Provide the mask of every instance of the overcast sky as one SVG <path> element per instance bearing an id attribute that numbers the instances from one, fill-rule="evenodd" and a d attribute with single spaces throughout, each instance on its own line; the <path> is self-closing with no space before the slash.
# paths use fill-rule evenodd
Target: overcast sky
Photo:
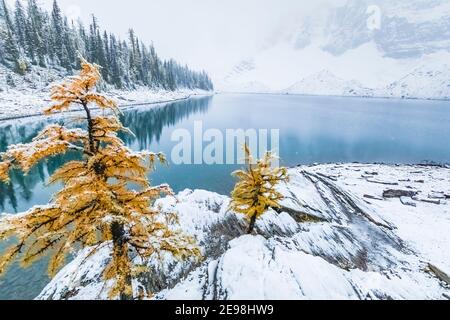
<path id="1" fill-rule="evenodd" d="M 300 0 L 146 0 L 58 0 L 59 4 L 65 13 L 72 18 L 81 18 L 85 23 L 89 22 L 92 12 L 99 18 L 100 26 L 125 38 L 128 28 L 133 27 L 141 39 L 147 43 L 153 41 L 159 54 L 164 58 L 172 57 L 197 69 L 205 69 L 213 75 L 222 74 L 235 64 L 256 50 L 268 39 L 288 24 L 294 23 L 304 15 L 310 14 L 318 5 L 328 1 L 340 1 L 338 0 L 322 0 L 316 1 Z M 37 0 L 49 9 L 54 0 Z M 11 4 L 16 0 L 8 0 Z"/>

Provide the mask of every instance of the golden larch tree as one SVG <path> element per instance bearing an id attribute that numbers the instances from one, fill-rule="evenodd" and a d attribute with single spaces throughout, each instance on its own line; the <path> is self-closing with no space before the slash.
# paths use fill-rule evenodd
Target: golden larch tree
<path id="1" fill-rule="evenodd" d="M 168 185 L 152 187 L 147 177 L 157 161 L 166 163 L 164 155 L 145 151 L 133 153 L 118 136 L 119 131 L 128 131 L 122 125 L 118 117 L 119 109 L 114 101 L 96 92 L 95 88 L 100 78 L 99 67 L 82 59 L 80 75 L 69 78 L 65 83 L 52 87 L 51 98 L 54 104 L 45 110 L 46 115 L 79 107 L 84 113 L 87 130 L 78 128 L 71 129 L 58 125 L 52 125 L 46 128 L 29 144 L 11 145 L 0 157 L 0 179 L 7 182 L 10 170 L 19 169 L 26 173 L 41 160 L 73 150 L 83 153 L 81 160 L 66 163 L 50 177 L 50 183 L 61 183 L 63 188 L 54 195 L 49 205 L 33 208 L 23 214 L 7 216 L 0 221 L 0 240 L 15 237 L 19 241 L 0 258 L 0 274 L 4 273 L 7 266 L 18 258 L 26 267 L 48 253 L 51 257 L 48 269 L 49 275 L 53 277 L 65 263 L 66 258 L 76 247 L 91 248 L 90 256 L 104 245 L 112 245 L 112 257 L 104 272 L 105 281 L 113 283 L 108 296 L 112 299 L 133 299 L 132 277 L 143 267 L 132 264 L 132 256 L 139 256 L 143 262 L 162 252 L 169 252 L 178 258 L 199 257 L 200 253 L 193 238 L 176 231 L 165 222 L 159 209 L 154 207 L 155 200 L 163 196 L 173 194 Z M 106 116 L 94 116 L 93 106 L 103 110 Z"/>
<path id="2" fill-rule="evenodd" d="M 280 208 L 280 201 L 285 197 L 275 189 L 279 183 L 288 181 L 288 172 L 286 168 L 282 167 L 272 167 L 273 160 L 275 159 L 275 155 L 268 151 L 263 158 L 255 161 L 249 147 L 246 143 L 244 146 L 246 169 L 234 172 L 233 174 L 238 180 L 238 181 L 231 195 L 232 198 L 229 209 L 237 213 L 245 215 L 249 222 L 248 235 L 253 232 L 257 219 L 263 215 L 269 208 Z"/>

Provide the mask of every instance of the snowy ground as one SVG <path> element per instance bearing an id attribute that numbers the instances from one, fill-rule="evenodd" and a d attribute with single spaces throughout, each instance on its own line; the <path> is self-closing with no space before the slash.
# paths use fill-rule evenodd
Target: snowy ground
<path id="1" fill-rule="evenodd" d="M 4 67 L 0 65 L 0 120 L 11 119 L 41 114 L 43 109 L 51 104 L 49 96 L 51 86 L 61 80 L 62 77 L 60 72 L 54 70 L 35 67 L 32 72 L 27 73 L 24 77 L 11 72 Z M 141 87 L 131 91 L 113 89 L 106 92 L 109 97 L 113 98 L 122 106 L 157 103 L 184 99 L 194 95 L 212 94 L 209 91 L 182 89 L 174 92 L 162 90 L 152 90 L 146 87 Z"/>
<path id="2" fill-rule="evenodd" d="M 391 166 L 385 165 L 332 164 L 307 167 L 303 166 L 290 170 L 291 181 L 279 189 L 286 195 L 282 210 L 268 212 L 257 224 L 257 235 L 244 235 L 245 221 L 227 210 L 229 198 L 205 191 L 184 191 L 177 196 L 177 200 L 171 198 L 161 199 L 158 204 L 167 212 L 179 211 L 182 229 L 198 238 L 205 260 L 201 263 L 177 262 L 169 258 L 161 265 L 152 265 L 152 271 L 137 281 L 134 285 L 156 293 L 155 299 L 389 299 L 450 299 L 450 256 L 447 249 L 450 244 L 450 169 L 430 166 Z M 110 247 L 106 247 L 81 266 L 85 253 L 81 254 L 61 272 L 43 291 L 37 299 L 105 299 L 108 285 L 102 282 L 101 267 L 109 260 Z"/>

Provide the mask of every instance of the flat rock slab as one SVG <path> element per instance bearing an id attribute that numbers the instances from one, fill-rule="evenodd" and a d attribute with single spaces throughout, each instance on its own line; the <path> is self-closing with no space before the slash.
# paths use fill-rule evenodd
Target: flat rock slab
<path id="1" fill-rule="evenodd" d="M 442 203 L 441 200 L 435 199 L 426 198 L 418 197 L 414 196 L 413 198 L 412 196 L 412 199 L 417 201 L 431 204 L 440 205 Z"/>
<path id="2" fill-rule="evenodd" d="M 416 207 L 417 206 L 416 202 L 413 201 L 412 198 L 405 197 L 401 197 L 400 200 L 403 205 L 408 206 Z"/>
<path id="3" fill-rule="evenodd" d="M 409 190 L 400 190 L 388 189 L 390 190 L 385 190 L 383 193 L 383 198 L 397 198 L 408 197 L 410 198 L 415 196 L 419 193 L 418 192 Z"/>
<path id="4" fill-rule="evenodd" d="M 365 194 L 363 197 L 367 199 L 382 201 L 386 200 L 385 199 L 381 197 L 370 195 Z"/>
<path id="5" fill-rule="evenodd" d="M 365 179 L 370 183 L 379 184 L 383 185 L 394 186 L 398 186 L 399 184 L 398 182 L 386 181 L 375 179 Z"/>

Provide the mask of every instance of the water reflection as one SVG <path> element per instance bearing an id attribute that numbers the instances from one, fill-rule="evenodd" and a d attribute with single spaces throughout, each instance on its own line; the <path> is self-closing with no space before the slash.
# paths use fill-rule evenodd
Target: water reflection
<path id="1" fill-rule="evenodd" d="M 149 149 L 152 142 L 159 142 L 164 128 L 173 126 L 194 114 L 207 112 L 211 103 L 212 97 L 202 97 L 168 104 L 158 107 L 152 106 L 126 110 L 122 116 L 122 123 L 136 135 L 121 134 L 121 138 L 129 145 L 137 143 L 140 150 Z M 43 204 L 47 202 L 49 195 L 40 198 L 36 197 L 36 193 L 45 186 L 46 179 L 66 162 L 79 159 L 80 155 L 74 152 L 70 152 L 63 155 L 56 156 L 40 163 L 36 166 L 26 175 L 18 171 L 12 171 L 11 176 L 11 182 L 7 184 L 0 182 L 0 211 L 11 212 L 19 212 L 24 211 L 36 204 Z M 15 124 L 11 122 L 0 127 L 0 152 L 5 151 L 9 145 L 29 142 L 50 123 L 75 123 L 67 119 L 41 119 L 37 121 L 19 121 Z"/>
<path id="2" fill-rule="evenodd" d="M 171 103 L 161 108 L 155 108 L 135 109 L 125 112 L 121 118 L 122 123 L 134 133 L 135 137 L 122 133 L 121 138 L 128 144 L 132 144 L 137 139 L 140 150 L 148 149 L 153 142 L 159 143 L 164 128 L 171 127 L 180 122 L 188 118 L 193 114 L 203 114 L 207 113 L 213 97 L 205 97 Z"/>

